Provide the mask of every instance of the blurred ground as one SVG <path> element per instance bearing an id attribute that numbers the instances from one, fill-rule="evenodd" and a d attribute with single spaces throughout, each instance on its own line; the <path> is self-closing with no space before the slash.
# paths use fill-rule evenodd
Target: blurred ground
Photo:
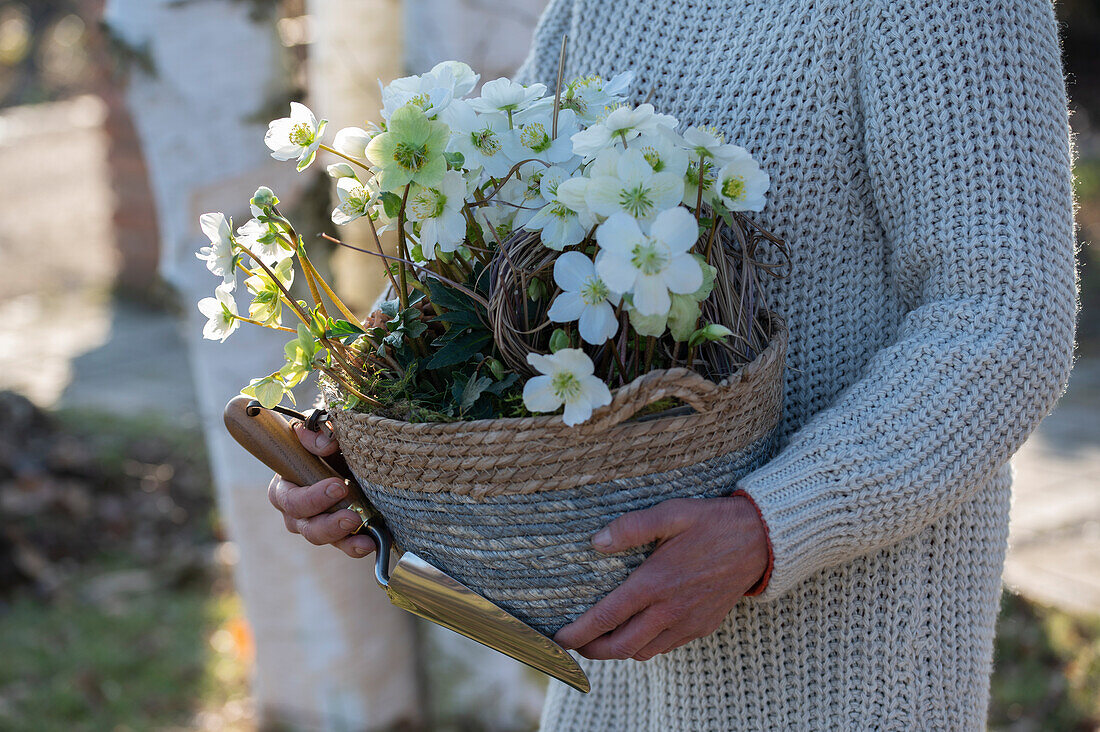
<path id="1" fill-rule="evenodd" d="M 255 725 L 246 696 L 249 640 L 227 573 L 233 551 L 219 535 L 194 408 L 193 389 L 173 311 L 163 304 L 119 301 L 112 293 L 114 262 L 103 106 L 92 96 L 0 112 L 0 271 L 7 273 L 0 297 L 0 390 L 12 389 L 57 414 L 50 423 L 17 398 L 0 401 L 14 453 L 0 462 L 16 468 L 0 475 L 0 644 L 6 659 L 0 671 L 0 727 L 7 729 L 161 728 L 248 729 Z M 1006 582 L 1017 593 L 1007 596 L 1001 622 L 991 724 L 1002 729 L 1094 730 L 1100 723 L 1100 361 L 1092 341 L 1085 343 L 1066 398 L 1016 458 L 1017 480 Z M 1087 174 L 1082 181 L 1083 220 L 1100 212 L 1100 184 L 1091 189 Z M 1086 305 L 1094 295 L 1092 267 L 1085 271 Z M 1085 160 L 1083 171 L 1096 171 L 1098 164 Z"/>

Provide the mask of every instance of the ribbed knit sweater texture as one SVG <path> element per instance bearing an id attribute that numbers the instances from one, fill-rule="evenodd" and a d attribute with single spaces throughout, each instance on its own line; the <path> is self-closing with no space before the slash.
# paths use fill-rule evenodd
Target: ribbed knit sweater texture
<path id="1" fill-rule="evenodd" d="M 646 99 L 687 124 L 714 124 L 753 154 L 772 178 L 769 202 L 757 219 L 790 243 L 793 265 L 789 278 L 769 284 L 771 304 L 791 326 L 782 451 L 776 459 L 739 483 L 763 513 L 775 561 L 765 592 L 741 601 L 716 633 L 649 661 L 584 662 L 594 689 L 588 696 L 553 683 L 543 717 L 543 730 L 568 732 L 758 730 L 976 730 L 984 728 L 1010 498 L 1009 459 L 1061 394 L 1071 366 L 1076 305 L 1071 147 L 1056 22 L 1049 0 L 550 0 L 520 78 L 554 84 L 562 34 L 569 35 L 568 76 L 636 71 L 635 103 Z"/>

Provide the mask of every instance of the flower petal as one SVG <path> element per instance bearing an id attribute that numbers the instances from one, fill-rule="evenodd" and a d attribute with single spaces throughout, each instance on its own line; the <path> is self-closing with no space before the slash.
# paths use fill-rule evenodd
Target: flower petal
<path id="1" fill-rule="evenodd" d="M 661 275 L 639 275 L 634 283 L 633 294 L 634 306 L 641 315 L 659 315 L 668 313 L 671 303 L 667 285 Z"/>
<path id="2" fill-rule="evenodd" d="M 554 267 L 554 280 L 563 290 L 570 291 L 579 290 L 584 284 L 587 279 L 595 274 L 595 268 L 591 260 L 585 255 L 577 251 L 563 253 L 556 261 Z"/>
<path id="3" fill-rule="evenodd" d="M 643 239 L 643 235 L 635 219 L 628 214 L 621 212 L 609 217 L 597 230 L 596 235 L 598 244 L 603 251 L 626 257 L 629 257 L 634 247 Z M 604 278 L 605 282 L 618 291 L 623 291 L 612 285 Z"/>
<path id="4" fill-rule="evenodd" d="M 605 302 L 598 305 L 585 307 L 579 315 L 579 332 L 581 337 L 585 342 L 595 345 L 601 345 L 614 336 L 618 329 L 618 321 L 615 317 L 613 307 Z"/>
<path id="5" fill-rule="evenodd" d="M 556 410 L 562 403 L 561 399 L 555 394 L 552 388 L 552 376 L 542 375 L 531 378 L 525 383 L 523 391 L 523 401 L 527 409 L 533 412 L 550 412 Z"/>
<path id="6" fill-rule="evenodd" d="M 527 362 L 539 372 L 548 375 L 554 373 L 556 369 L 556 363 L 552 356 L 534 353 L 529 353 L 527 357 Z"/>
<path id="7" fill-rule="evenodd" d="M 594 374 L 594 363 L 583 350 L 575 348 L 564 348 L 549 357 L 555 361 L 555 371 L 567 371 L 578 377 Z"/>
<path id="8" fill-rule="evenodd" d="M 568 426 L 574 426 L 582 423 L 586 421 L 591 417 L 592 411 L 592 404 L 583 398 L 579 397 L 566 403 L 563 413 L 563 422 Z"/>
<path id="9" fill-rule="evenodd" d="M 578 292 L 572 291 L 567 291 L 559 294 L 555 299 L 548 311 L 547 316 L 551 322 L 571 322 L 583 317 L 586 310 L 586 305 Z"/>
<path id="10" fill-rule="evenodd" d="M 698 238 L 698 225 L 694 216 L 686 209 L 682 207 L 677 207 L 662 212 L 655 219 L 650 230 L 651 236 L 665 244 L 673 254 L 680 254 L 688 251 L 694 244 Z"/>
<path id="11" fill-rule="evenodd" d="M 605 250 L 598 255 L 596 261 L 596 269 L 600 278 L 610 290 L 620 293 L 631 292 L 639 275 L 638 271 L 631 262 L 629 256 Z"/>

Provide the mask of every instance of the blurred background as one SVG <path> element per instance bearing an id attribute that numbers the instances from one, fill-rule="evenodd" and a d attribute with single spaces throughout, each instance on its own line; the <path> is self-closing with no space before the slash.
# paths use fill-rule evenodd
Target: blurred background
<path id="1" fill-rule="evenodd" d="M 332 203 L 322 167 L 310 178 L 272 160 L 261 141 L 267 120 L 284 115 L 290 100 L 306 100 L 337 129 L 377 116 L 378 80 L 423 71 L 444 58 L 462 59 L 489 78 L 511 73 L 523 58 L 543 0 L 0 0 L 0 470 L 0 730 L 530 730 L 536 723 L 544 682 L 511 662 L 391 609 L 362 565 L 289 536 L 266 501 L 267 472 L 232 443 L 220 425 L 221 406 L 249 377 L 280 357 L 281 344 L 243 330 L 223 346 L 203 342 L 195 301 L 211 290 L 210 276 L 192 254 L 203 241 L 196 218 L 208 209 L 247 219 L 247 199 L 259 182 L 273 186 L 305 229 L 324 230 Z M 1004 730 L 1100 730 L 1100 254 L 1088 244 L 1100 236 L 1100 12 L 1095 0 L 1059 0 L 1075 140 L 1082 303 L 1078 362 L 1066 397 L 1016 458 L 1017 481 L 989 727 Z M 380 276 L 334 252 L 326 265 L 360 304 L 372 301 Z"/>

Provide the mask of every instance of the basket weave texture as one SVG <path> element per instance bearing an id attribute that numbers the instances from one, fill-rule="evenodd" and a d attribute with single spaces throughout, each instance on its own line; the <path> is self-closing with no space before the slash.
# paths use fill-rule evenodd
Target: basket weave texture
<path id="1" fill-rule="evenodd" d="M 684 369 L 649 373 L 615 392 L 612 404 L 596 412 L 590 421 L 573 428 L 563 425 L 560 416 L 451 423 L 408 423 L 335 409 L 330 412 L 337 439 L 363 490 L 385 518 L 400 547 L 415 553 L 547 635 L 552 635 L 621 583 L 644 560 L 649 547 L 608 555 L 593 551 L 590 537 L 615 517 L 674 498 L 702 498 L 729 495 L 739 479 L 772 458 L 781 407 L 787 333 L 782 321 L 775 317 L 768 347 L 752 362 L 718 385 Z M 643 407 L 673 395 L 694 409 L 627 421 Z"/>
<path id="2" fill-rule="evenodd" d="M 477 497 L 557 490 L 610 480 L 663 472 L 706 461 L 745 448 L 770 432 L 778 421 L 782 406 L 783 370 L 788 333 L 781 319 L 773 317 L 769 345 L 756 359 L 717 385 L 696 373 L 682 368 L 650 372 L 614 392 L 612 404 L 596 410 L 590 420 L 573 428 L 565 425 L 559 415 L 446 423 L 412 423 L 337 409 L 330 410 L 338 442 L 355 474 L 378 485 L 421 492 L 446 492 Z M 679 398 L 695 411 L 628 422 L 640 409 L 669 396 Z"/>

